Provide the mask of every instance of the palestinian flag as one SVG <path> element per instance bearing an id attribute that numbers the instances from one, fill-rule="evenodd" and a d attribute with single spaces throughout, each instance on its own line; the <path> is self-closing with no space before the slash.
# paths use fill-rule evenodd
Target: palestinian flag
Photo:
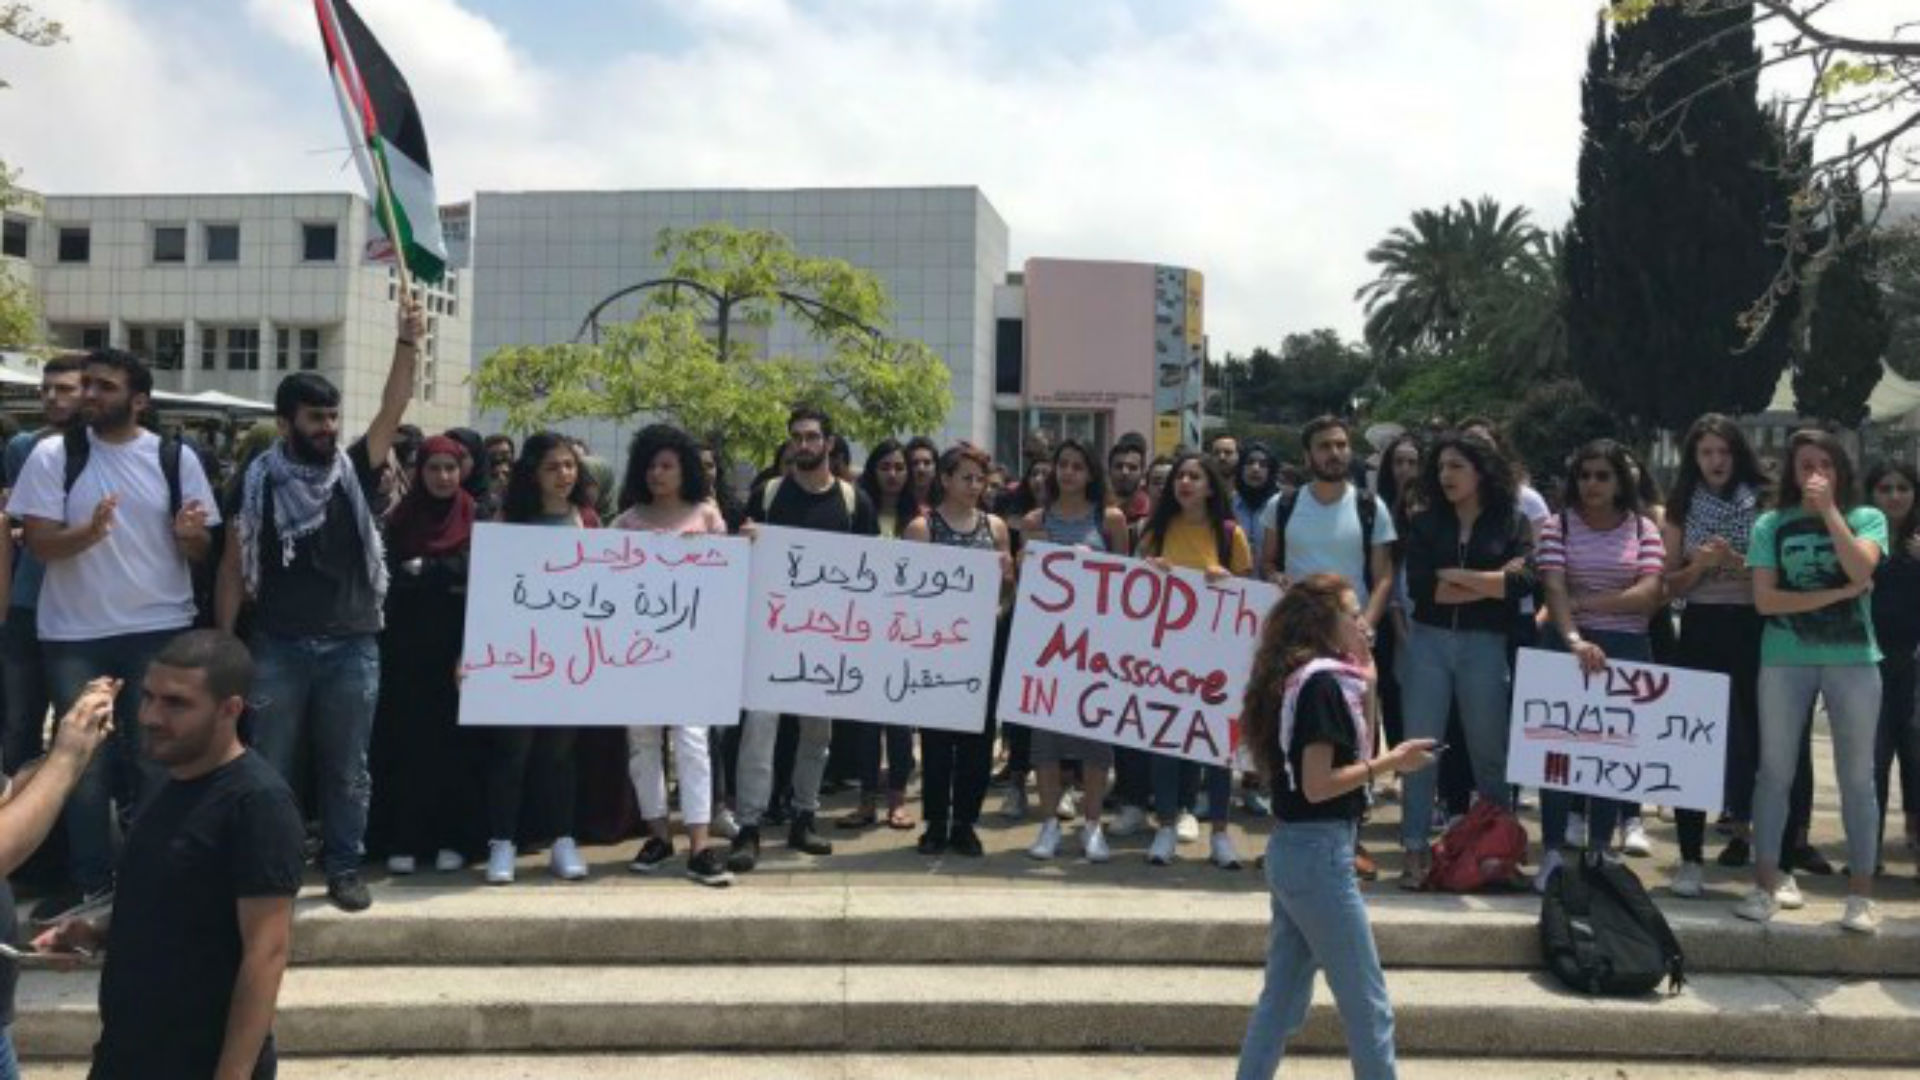
<path id="1" fill-rule="evenodd" d="M 448 255 L 440 227 L 424 123 L 405 79 L 347 0 L 314 0 L 326 57 L 356 164 L 367 187 L 375 217 L 415 278 L 430 283 L 442 280 Z M 381 189 L 389 191 L 398 235 L 388 226 L 381 203 Z"/>

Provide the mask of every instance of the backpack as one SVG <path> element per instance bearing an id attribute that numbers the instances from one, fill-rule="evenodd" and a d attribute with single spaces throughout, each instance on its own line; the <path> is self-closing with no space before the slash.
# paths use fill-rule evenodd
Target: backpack
<path id="1" fill-rule="evenodd" d="M 179 437 L 162 435 L 159 446 L 159 463 L 168 491 L 169 519 L 176 517 L 182 508 L 183 502 L 180 474 L 183 445 Z M 62 437 L 65 451 L 64 494 L 68 496 L 89 463 L 91 446 L 85 427 L 78 425 L 64 432 Z"/>
<path id="2" fill-rule="evenodd" d="M 857 492 L 852 484 L 836 477 L 834 482 L 840 493 L 849 521 L 849 527 L 852 527 L 857 515 Z M 769 516 L 777 494 L 786 477 L 776 476 L 768 481 L 761 489 L 760 510 L 763 520 Z"/>
<path id="3" fill-rule="evenodd" d="M 1677 993 L 1685 984 L 1684 955 L 1666 920 L 1631 869 L 1589 854 L 1557 871 L 1548 882 L 1542 903 L 1539 925 L 1542 952 L 1549 970 L 1570 989 L 1590 995 L 1632 996 L 1647 994 L 1666 982 L 1668 994 Z"/>
<path id="4" fill-rule="evenodd" d="M 1475 803 L 1465 817 L 1448 829 L 1432 850 L 1432 864 L 1422 886 L 1424 890 L 1455 893 L 1468 893 L 1511 885 L 1520 875 L 1519 868 L 1527 853 L 1528 841 L 1525 829 L 1510 812 L 1492 802 L 1483 800 Z"/>
<path id="5" fill-rule="evenodd" d="M 1369 593 L 1375 585 L 1372 558 L 1373 539 L 1378 515 L 1378 504 L 1372 491 L 1356 485 L 1354 489 L 1356 498 L 1356 509 L 1362 532 L 1363 585 Z M 1295 488 L 1276 495 L 1275 518 L 1272 528 L 1276 543 L 1276 566 L 1284 573 L 1286 562 L 1285 530 L 1298 504 L 1301 488 Z"/>

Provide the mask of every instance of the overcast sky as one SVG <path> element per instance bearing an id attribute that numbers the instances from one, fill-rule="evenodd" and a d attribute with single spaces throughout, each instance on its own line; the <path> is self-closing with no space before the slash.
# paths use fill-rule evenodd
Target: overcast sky
<path id="1" fill-rule="evenodd" d="M 1558 225 L 1571 195 L 1578 136 L 1578 88 L 1598 0 L 640 0 L 357 0 L 356 6 L 410 79 L 427 121 L 441 200 L 454 202 L 478 189 L 979 185 L 1010 225 L 1014 266 L 1032 255 L 1164 262 L 1201 269 L 1209 283 L 1207 323 L 1216 356 L 1324 325 L 1354 334 L 1362 320 L 1352 292 L 1370 277 L 1363 252 L 1416 208 L 1487 194 Z M 355 190 L 309 0 L 36 0 L 36 7 L 67 22 L 73 41 L 50 51 L 0 44 L 0 152 L 33 188 L 53 192 Z M 1892 10 L 1901 0 L 1857 0 Z"/>

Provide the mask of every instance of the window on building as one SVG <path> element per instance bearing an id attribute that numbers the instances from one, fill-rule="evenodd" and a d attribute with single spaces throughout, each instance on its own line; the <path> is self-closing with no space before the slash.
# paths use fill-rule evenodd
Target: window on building
<path id="1" fill-rule="evenodd" d="M 225 224 L 205 226 L 205 261 L 209 263 L 233 263 L 239 261 L 240 238 L 240 230 L 238 225 Z"/>
<path id="2" fill-rule="evenodd" d="M 275 330 L 275 369 L 284 371 L 289 368 L 291 330 L 281 326 Z"/>
<path id="3" fill-rule="evenodd" d="M 1020 467 L 1019 458 L 1022 446 L 1022 413 L 1018 410 L 997 410 L 995 416 L 994 460 L 1003 467 L 1016 473 Z"/>
<path id="4" fill-rule="evenodd" d="M 1024 353 L 1024 322 L 1019 319 L 998 319 L 996 329 L 996 393 L 1016 395 L 1022 393 Z"/>
<path id="5" fill-rule="evenodd" d="M 337 225 L 330 223 L 308 223 L 302 225 L 302 259 L 308 262 L 333 262 L 337 260 L 337 248 L 338 244 Z"/>
<path id="6" fill-rule="evenodd" d="M 200 343 L 201 369 L 208 371 L 216 370 L 219 345 L 219 329 L 210 327 L 202 326 L 200 332 Z"/>
<path id="7" fill-rule="evenodd" d="M 177 264 L 186 262 L 187 232 L 185 226 L 156 226 L 152 231 L 152 261 L 157 264 Z"/>
<path id="8" fill-rule="evenodd" d="M 83 327 L 80 332 L 80 347 L 88 351 L 105 349 L 109 347 L 109 332 L 107 327 L 101 326 Z"/>
<path id="9" fill-rule="evenodd" d="M 259 354 L 260 342 L 258 327 L 230 327 L 225 330 L 226 348 L 226 368 L 230 371 L 253 371 L 259 369 Z"/>
<path id="10" fill-rule="evenodd" d="M 83 226 L 77 227 L 63 227 L 58 230 L 57 261 L 61 263 L 88 263 L 90 259 L 90 228 Z"/>
<path id="11" fill-rule="evenodd" d="M 311 371 L 320 369 L 321 364 L 322 342 L 321 330 L 312 328 L 304 328 L 299 331 L 299 365 L 301 370 Z"/>
<path id="12" fill-rule="evenodd" d="M 151 363 L 151 357 L 147 347 L 147 335 L 144 327 L 133 326 L 128 328 L 127 335 L 127 351 L 139 356 Z"/>
<path id="13" fill-rule="evenodd" d="M 9 217 L 4 219 L 4 231 L 0 238 L 0 254 L 11 257 L 24 259 L 28 257 L 29 235 L 29 222 L 20 218 Z"/>
<path id="14" fill-rule="evenodd" d="M 155 370 L 175 371 L 185 368 L 185 335 L 183 326 L 162 326 L 153 328 L 152 352 L 150 362 Z"/>

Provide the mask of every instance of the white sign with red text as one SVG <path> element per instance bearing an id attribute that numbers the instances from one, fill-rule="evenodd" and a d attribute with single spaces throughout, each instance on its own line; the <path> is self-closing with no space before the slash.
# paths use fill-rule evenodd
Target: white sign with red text
<path id="1" fill-rule="evenodd" d="M 1234 761 L 1245 686 L 1264 619 L 1281 594 L 1275 586 L 1238 577 L 1211 581 L 1194 570 L 1161 571 L 1142 561 L 1045 543 L 1030 543 L 1025 554 L 997 713 L 999 720 L 1225 767 Z"/>
<path id="2" fill-rule="evenodd" d="M 1000 556 L 996 552 L 761 525 L 754 544 L 745 683 L 746 708 L 793 714 L 881 722 L 960 732 L 984 731 L 1001 581 Z"/>
<path id="3" fill-rule="evenodd" d="M 737 724 L 742 703 L 738 661 L 744 647 L 750 548 L 745 540 L 719 536 L 680 536 L 647 532 L 483 523 L 474 528 L 467 606 L 460 724 L 472 726 L 725 726 Z"/>

